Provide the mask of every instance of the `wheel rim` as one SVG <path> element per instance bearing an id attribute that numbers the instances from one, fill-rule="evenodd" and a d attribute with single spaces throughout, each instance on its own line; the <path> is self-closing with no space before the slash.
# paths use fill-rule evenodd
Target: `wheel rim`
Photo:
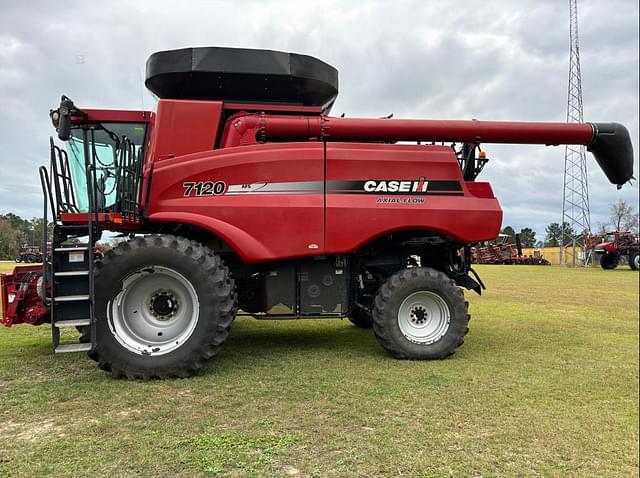
<path id="1" fill-rule="evenodd" d="M 419 344 L 431 344 L 439 340 L 445 335 L 449 328 L 451 316 L 449 307 L 442 297 L 435 293 L 430 291 L 418 291 L 409 295 L 401 304 L 398 313 L 398 321 L 399 327 L 404 336 L 412 342 Z"/>
<path id="2" fill-rule="evenodd" d="M 109 324 L 112 333 L 119 343 L 130 351 L 144 355 L 163 355 L 180 347 L 192 334 L 198 321 L 199 313 L 199 304 L 194 287 L 184 276 L 172 269 L 162 266 L 149 266 L 130 275 L 123 282 L 122 291 L 108 304 Z"/>
<path id="3" fill-rule="evenodd" d="M 633 263 L 636 269 L 640 269 L 640 254 L 636 254 L 633 258 Z"/>

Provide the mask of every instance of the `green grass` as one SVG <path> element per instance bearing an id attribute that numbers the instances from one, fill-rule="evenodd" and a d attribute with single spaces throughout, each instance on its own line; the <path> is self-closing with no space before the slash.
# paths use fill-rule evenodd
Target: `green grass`
<path id="1" fill-rule="evenodd" d="M 513 476 L 638 476 L 638 275 L 626 267 L 611 271 L 525 266 L 487 266 L 477 268 L 489 289 L 481 298 L 470 293 L 471 329 L 464 346 L 449 360 L 433 362 L 395 361 L 385 354 L 370 331 L 359 330 L 346 321 L 261 322 L 239 319 L 223 352 L 199 375 L 190 379 L 146 383 L 114 380 L 81 355 L 52 356 L 48 327 L 19 326 L 0 330 L 0 476 L 308 476 L 313 477 L 386 476 L 424 477 Z"/>

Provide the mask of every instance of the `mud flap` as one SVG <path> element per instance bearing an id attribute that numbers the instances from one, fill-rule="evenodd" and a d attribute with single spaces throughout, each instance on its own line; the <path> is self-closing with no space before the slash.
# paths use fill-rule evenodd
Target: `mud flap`
<path id="1" fill-rule="evenodd" d="M 463 287 L 469 290 L 473 290 L 475 292 L 479 295 L 481 295 L 483 289 L 487 289 L 483 283 L 474 269 L 469 268 L 469 271 L 474 275 L 477 280 L 475 280 L 467 274 L 461 274 L 454 277 L 455 282 L 458 286 Z"/>

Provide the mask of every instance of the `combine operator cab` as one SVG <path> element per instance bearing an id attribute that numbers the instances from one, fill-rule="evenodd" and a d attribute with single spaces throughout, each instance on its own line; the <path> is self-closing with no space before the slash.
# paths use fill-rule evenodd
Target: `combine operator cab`
<path id="1" fill-rule="evenodd" d="M 36 324 L 51 322 L 55 352 L 91 350 L 93 340 L 91 322 L 93 314 L 94 268 L 95 259 L 101 256 L 101 249 L 96 244 L 103 230 L 108 228 L 135 229 L 141 222 L 140 189 L 148 124 L 151 115 L 147 112 L 96 110 L 79 110 L 68 97 L 63 96 L 59 107 L 49 113 L 63 146 L 50 138 L 50 164 L 40 168 L 40 178 L 44 196 L 44 224 L 54 219 L 53 241 L 48 244 L 48 230 L 44 231 L 43 244 L 49 252 L 42 267 L 22 267 L 11 276 L 3 279 L 3 294 L 7 307 L 3 308 L 3 324 L 9 326 L 22 322 Z M 59 345 L 60 329 L 64 327 L 75 327 L 82 332 L 82 343 Z"/>
<path id="2" fill-rule="evenodd" d="M 2 277 L 3 325 L 52 323 L 54 351 L 89 351 L 89 356 L 116 377 L 141 378 L 185 377 L 196 372 L 220 350 L 237 315 L 266 319 L 348 318 L 355 326 L 372 329 L 383 349 L 400 359 L 443 359 L 464 343 L 469 317 L 463 289 L 480 293 L 484 286 L 471 266 L 471 247 L 498 237 L 503 213 L 489 183 L 476 180 L 488 161 L 481 143 L 586 145 L 611 182 L 620 187 L 632 177 L 633 153 L 627 129 L 616 123 L 543 123 L 349 118 L 328 116 L 338 92 L 338 70 L 314 57 L 273 51 L 211 47 L 157 52 L 147 62 L 146 85 L 158 98 L 155 112 L 80 109 L 66 96 L 50 115 L 63 147 L 51 142 L 50 167 L 40 169 L 46 219 L 51 211 L 55 223 L 50 257 L 42 268 L 31 266 Z M 104 230 L 118 231 L 124 239 L 98 259 L 95 246 Z M 81 334 L 79 343 L 60 344 L 60 329 L 77 327 Z"/>
<path id="3" fill-rule="evenodd" d="M 66 143 L 66 149 L 58 148 L 51 137 L 51 161 L 48 173 L 41 170 L 45 193 L 49 198 L 51 208 L 58 220 L 73 221 L 71 214 L 93 213 L 97 222 L 114 219 L 137 223 L 140 215 L 139 189 L 144 159 L 144 147 L 150 112 L 127 112 L 120 116 L 116 112 L 92 110 L 88 112 L 77 109 L 69 98 L 63 96 L 60 107 L 50 113 L 53 124 L 58 131 L 58 138 Z"/>

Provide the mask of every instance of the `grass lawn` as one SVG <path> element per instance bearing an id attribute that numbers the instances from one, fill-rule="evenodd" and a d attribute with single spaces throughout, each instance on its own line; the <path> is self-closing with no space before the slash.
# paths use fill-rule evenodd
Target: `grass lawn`
<path id="1" fill-rule="evenodd" d="M 450 359 L 434 362 L 396 361 L 385 354 L 370 331 L 359 330 L 347 321 L 260 322 L 250 319 L 239 319 L 224 350 L 201 374 L 190 379 L 143 383 L 114 380 L 81 354 L 51 355 L 49 327 L 18 326 L 0 331 L 0 476 L 278 476 L 343 477 L 593 476 L 628 477 L 638 474 L 638 274 L 625 267 L 611 271 L 528 266 L 486 266 L 477 268 L 489 289 L 481 298 L 468 293 L 472 318 L 466 344 Z"/>

